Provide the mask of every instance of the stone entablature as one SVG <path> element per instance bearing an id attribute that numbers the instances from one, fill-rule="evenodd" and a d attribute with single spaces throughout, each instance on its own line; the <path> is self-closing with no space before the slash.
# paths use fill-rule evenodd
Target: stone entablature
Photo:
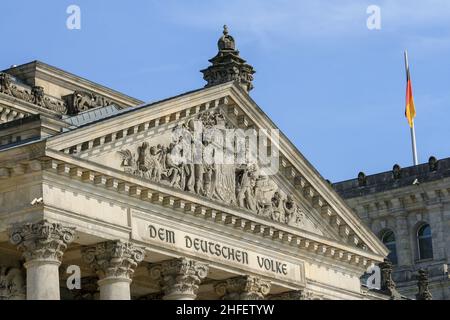
<path id="1" fill-rule="evenodd" d="M 312 254 L 316 254 L 348 264 L 358 268 L 366 268 L 373 262 L 378 261 L 378 256 L 358 248 L 351 248 L 329 239 L 314 234 L 278 224 L 244 213 L 242 211 L 216 205 L 199 197 L 189 196 L 182 192 L 176 192 L 171 189 L 141 179 L 131 178 L 124 173 L 115 173 L 99 168 L 95 170 L 89 166 L 81 166 L 81 162 L 77 164 L 69 157 L 56 152 L 48 152 L 58 159 L 44 159 L 40 161 L 35 160 L 19 164 L 13 168 L 0 168 L 0 174 L 3 173 L 3 177 L 9 177 L 12 171 L 17 177 L 17 174 L 25 174 L 29 171 L 28 167 L 32 165 L 35 170 L 43 170 L 98 187 L 102 188 L 158 205 L 173 209 L 181 214 L 187 214 L 234 229 L 240 230 L 267 239 L 272 239 Z M 18 169 L 20 165 L 20 173 Z"/>

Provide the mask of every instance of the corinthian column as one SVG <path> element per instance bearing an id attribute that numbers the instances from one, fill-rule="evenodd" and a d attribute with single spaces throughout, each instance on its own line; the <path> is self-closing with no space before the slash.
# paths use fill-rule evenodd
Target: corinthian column
<path id="1" fill-rule="evenodd" d="M 100 291 L 100 300 L 130 300 L 130 286 L 132 276 L 137 266 L 144 258 L 144 249 L 137 247 L 130 243 L 118 240 L 101 243 L 88 247 L 82 249 L 83 260 L 96 272 L 99 278 L 98 284 Z"/>
<path id="2" fill-rule="evenodd" d="M 262 279 L 258 277 L 250 276 L 242 276 L 233 278 L 220 282 L 215 285 L 215 289 L 216 293 L 224 300 L 264 300 L 265 296 L 270 292 L 270 282 Z"/>
<path id="3" fill-rule="evenodd" d="M 207 265 L 187 258 L 182 258 L 166 261 L 165 261 L 160 264 L 150 266 L 149 270 L 150 276 L 154 279 L 159 281 L 163 292 L 164 292 L 163 300 L 195 300 L 201 282 L 207 275 L 209 269 Z"/>
<path id="4" fill-rule="evenodd" d="M 11 232 L 10 239 L 11 243 L 17 246 L 20 251 L 22 251 L 25 261 L 24 265 L 27 271 L 27 277 L 26 281 L 27 285 L 27 300 L 60 300 L 59 268 L 63 254 L 69 244 L 73 241 L 75 233 L 74 228 L 67 228 L 57 223 L 51 223 L 45 220 L 37 223 L 28 223 L 16 228 Z"/>

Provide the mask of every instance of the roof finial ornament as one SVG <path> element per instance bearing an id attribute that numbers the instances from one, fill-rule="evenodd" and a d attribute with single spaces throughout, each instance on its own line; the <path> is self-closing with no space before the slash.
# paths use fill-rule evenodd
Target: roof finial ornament
<path id="1" fill-rule="evenodd" d="M 216 56 L 208 61 L 213 64 L 206 69 L 201 70 L 207 83 L 206 87 L 228 82 L 233 81 L 237 82 L 245 91 L 249 92 L 253 87 L 252 83 L 254 71 L 252 66 L 246 63 L 246 61 L 239 56 L 239 52 L 236 47 L 234 38 L 229 34 L 228 25 L 223 25 L 223 34 L 219 39 L 217 44 L 218 46 L 218 52 Z"/>

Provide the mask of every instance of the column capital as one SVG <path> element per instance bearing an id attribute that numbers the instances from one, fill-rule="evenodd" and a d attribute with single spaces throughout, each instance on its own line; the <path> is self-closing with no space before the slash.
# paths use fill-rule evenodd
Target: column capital
<path id="1" fill-rule="evenodd" d="M 39 261 L 52 262 L 60 264 L 62 259 L 63 254 L 67 247 L 75 238 L 75 228 L 65 227 L 58 223 L 53 223 L 46 220 L 41 221 L 36 223 L 28 223 L 14 228 L 10 234 L 10 241 L 13 245 L 17 245 L 18 249 L 22 252 L 27 264 L 28 262 Z"/>
<path id="2" fill-rule="evenodd" d="M 216 293 L 220 296 L 225 300 L 263 300 L 270 291 L 270 281 L 265 280 L 258 277 L 252 276 L 242 276 L 238 277 L 232 278 L 217 283 L 214 288 Z"/>
<path id="3" fill-rule="evenodd" d="M 131 243 L 119 240 L 113 240 L 100 243 L 82 249 L 82 255 L 83 259 L 97 274 L 100 280 L 119 278 L 126 280 L 130 280 L 139 262 L 143 261 L 145 256 L 145 252 L 143 248 L 138 247 Z"/>
<path id="4" fill-rule="evenodd" d="M 149 270 L 150 276 L 154 279 L 160 281 L 161 288 L 164 293 L 164 299 L 168 300 L 173 299 L 195 299 L 197 295 L 198 289 L 201 282 L 207 276 L 209 269 L 208 265 L 188 258 L 183 257 L 181 258 L 165 261 L 159 264 L 154 265 L 150 265 Z"/>

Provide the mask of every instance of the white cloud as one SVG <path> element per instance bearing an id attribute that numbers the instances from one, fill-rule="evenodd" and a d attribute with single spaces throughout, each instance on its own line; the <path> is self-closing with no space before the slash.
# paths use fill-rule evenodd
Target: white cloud
<path id="1" fill-rule="evenodd" d="M 262 45 L 275 45 L 280 41 L 300 41 L 306 38 L 328 38 L 341 40 L 359 36 L 367 36 L 366 21 L 368 17 L 366 10 L 369 5 L 377 5 L 381 7 L 382 27 L 380 31 L 373 31 L 395 36 L 407 36 L 412 32 L 429 31 L 435 28 L 441 29 L 446 28 L 445 33 L 450 34 L 450 0 L 431 0 L 427 1 L 417 0 L 368 0 L 358 1 L 342 0 L 338 1 L 320 0 L 281 0 L 277 1 L 249 0 L 235 0 L 219 1 L 211 0 L 207 1 L 166 2 L 160 8 L 171 22 L 191 27 L 215 31 L 223 24 L 229 24 L 232 33 L 247 34 L 246 38 L 256 40 Z M 435 40 L 431 39 L 423 45 L 434 45 L 433 41 L 447 41 L 447 39 L 436 35 L 439 31 L 433 30 Z"/>

